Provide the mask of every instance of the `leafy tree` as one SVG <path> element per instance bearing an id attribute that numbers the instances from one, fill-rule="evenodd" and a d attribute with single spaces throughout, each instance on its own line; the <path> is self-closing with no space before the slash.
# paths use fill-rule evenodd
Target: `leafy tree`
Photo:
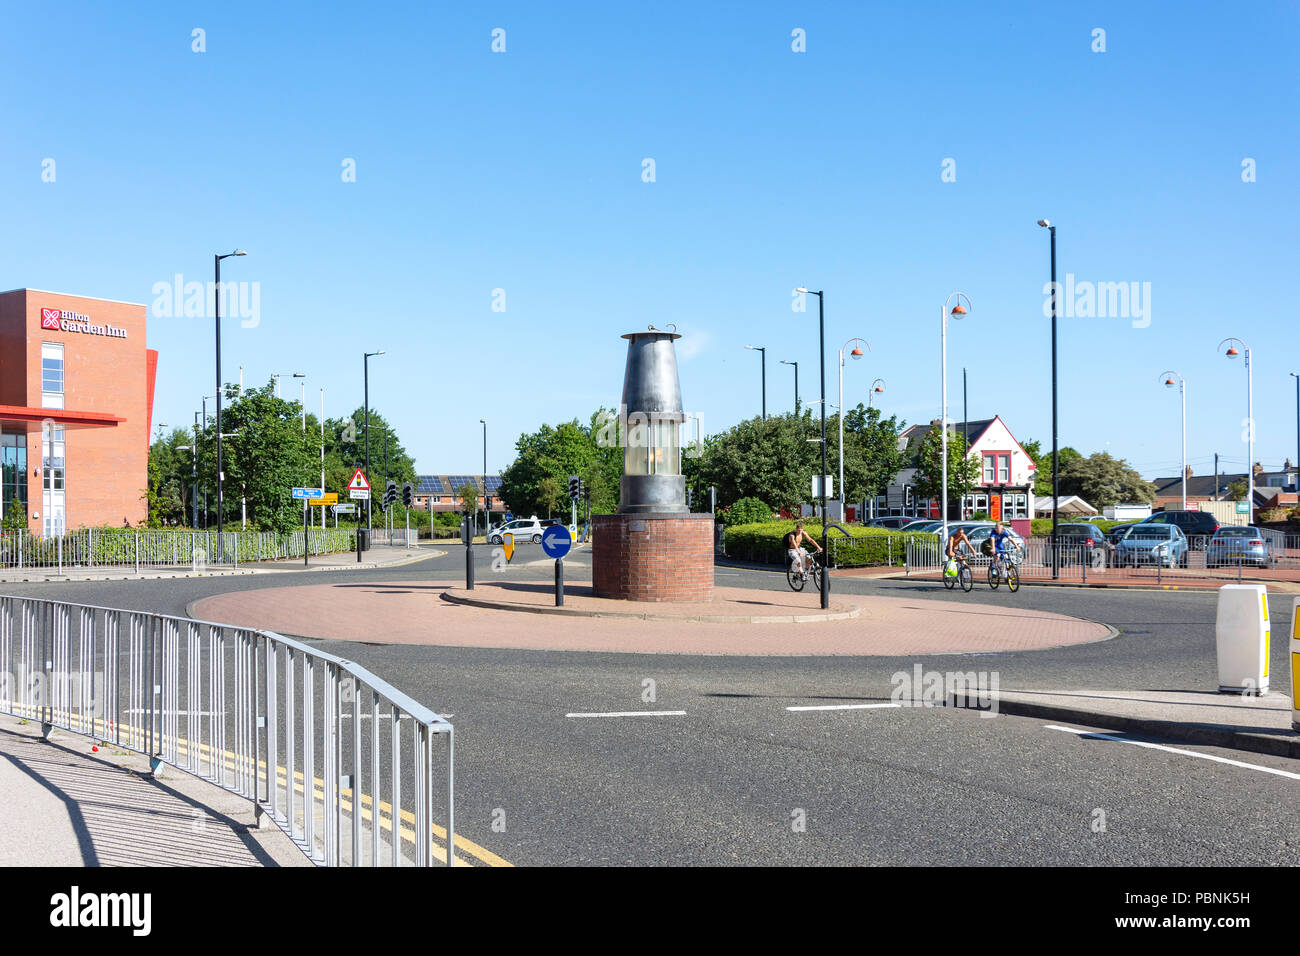
<path id="1" fill-rule="evenodd" d="M 467 482 L 454 489 L 454 493 L 460 501 L 462 512 L 466 514 L 472 514 L 477 510 L 479 501 L 479 492 L 476 484 Z"/>
<path id="2" fill-rule="evenodd" d="M 1236 501 L 1243 501 L 1249 491 L 1247 481 L 1241 480 L 1230 482 L 1227 488 L 1229 500 Z"/>
<path id="3" fill-rule="evenodd" d="M 937 424 L 924 435 L 917 453 L 915 491 L 920 498 L 938 498 L 942 495 L 943 471 L 942 434 Z M 980 463 L 974 458 L 967 455 L 966 440 L 960 432 L 953 432 L 950 427 L 948 442 L 948 463 L 947 476 L 948 506 L 971 492 L 980 478 Z"/>
<path id="4" fill-rule="evenodd" d="M 1060 477 L 1061 496 L 1077 495 L 1098 508 L 1119 503 L 1153 503 L 1155 496 L 1154 486 L 1141 478 L 1138 472 L 1121 459 L 1117 459 L 1105 452 L 1099 452 L 1085 458 L 1081 457 L 1067 462 L 1062 453 L 1062 471 Z"/>
<path id="5" fill-rule="evenodd" d="M 802 415 L 787 414 L 743 421 L 724 432 L 707 438 L 704 443 L 703 459 L 700 465 L 705 484 L 717 486 L 720 507 L 737 502 L 743 498 L 758 498 L 780 509 L 794 509 L 810 498 L 812 476 L 820 470 L 820 449 L 809 438 L 820 437 L 820 428 L 815 428 L 810 414 L 806 409 Z"/>
<path id="6" fill-rule="evenodd" d="M 180 452 L 177 447 L 187 443 L 190 436 L 184 429 L 174 429 L 167 438 L 161 438 L 150 447 L 147 469 L 147 487 L 145 493 L 149 527 L 182 526 L 187 523 L 189 502 L 183 496 L 189 490 L 191 465 L 188 452 Z"/>
<path id="7" fill-rule="evenodd" d="M 599 409 L 584 426 L 577 419 L 554 426 L 544 424 L 537 432 L 521 435 L 516 443 L 517 458 L 502 474 L 501 496 L 509 509 L 520 514 L 547 512 L 562 508 L 567 500 L 568 476 L 577 474 L 588 487 L 593 513 L 609 513 L 617 508 L 624 453 L 616 437 L 606 445 L 599 440 L 611 432 L 608 423 L 614 413 L 606 409 Z"/>
<path id="8" fill-rule="evenodd" d="M 226 475 L 224 485 L 228 503 L 243 497 L 246 501 L 249 519 L 258 529 L 285 532 L 302 526 L 302 503 L 289 497 L 293 486 L 315 485 L 319 480 L 319 435 L 303 430 L 299 403 L 276 398 L 270 382 L 266 388 L 246 388 L 242 396 L 233 396 L 232 404 L 223 411 L 222 429 L 234 436 L 224 440 L 223 458 Z"/>
<path id="9" fill-rule="evenodd" d="M 1052 494 L 1051 450 L 1043 450 L 1040 441 L 1031 439 L 1021 442 L 1021 446 L 1037 466 L 1033 491 L 1036 498 L 1050 498 Z M 1084 456 L 1070 446 L 1064 446 L 1059 449 L 1059 453 L 1062 497 L 1075 492 L 1067 492 L 1064 480 L 1064 476 L 1070 463 L 1082 460 Z"/>
<path id="10" fill-rule="evenodd" d="M 846 412 L 844 424 L 844 498 L 846 502 L 867 500 L 885 492 L 906 464 L 905 455 L 899 448 L 898 437 L 904 425 L 895 416 L 885 419 L 878 408 L 865 408 L 860 404 Z M 828 440 L 830 426 L 828 420 Z"/>

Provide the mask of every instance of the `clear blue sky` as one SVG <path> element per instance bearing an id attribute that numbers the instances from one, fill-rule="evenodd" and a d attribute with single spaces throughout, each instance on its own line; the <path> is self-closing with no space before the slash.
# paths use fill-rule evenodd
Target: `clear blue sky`
<path id="1" fill-rule="evenodd" d="M 212 253 L 246 247 L 249 257 L 226 261 L 223 278 L 261 283 L 260 326 L 225 325 L 224 369 L 257 384 L 276 371 L 305 371 L 311 411 L 324 384 L 329 416 L 362 403 L 361 352 L 386 348 L 372 363 L 371 402 L 396 424 L 420 471 L 475 472 L 481 467 L 480 417 L 489 420 L 488 469 L 505 467 L 519 433 L 618 403 L 628 330 L 677 323 L 685 404 L 715 432 L 759 410 L 759 358 L 743 344 L 768 345 L 768 410 L 792 404 L 792 371 L 777 360 L 799 360 L 803 399 L 817 398 L 817 314 L 791 312 L 791 288 L 803 284 L 827 290 L 827 391 L 835 401 L 835 349 L 851 335 L 868 338 L 873 352 L 846 370 L 846 403 L 863 402 L 874 377 L 888 381 L 882 407 L 914 423 L 939 414 L 939 306 L 954 289 L 969 293 L 975 308 L 949 335 L 951 414 L 960 419 L 961 367 L 970 368 L 970 417 L 1001 414 L 1017 436 L 1050 442 L 1049 322 L 1042 316 L 1049 241 L 1037 218 L 1058 224 L 1060 278 L 1152 284 L 1149 327 L 1118 317 L 1061 320 L 1061 442 L 1126 457 L 1148 476 L 1178 471 L 1178 396 L 1156 381 L 1171 366 L 1188 378 L 1189 459 L 1205 475 L 1216 450 L 1230 467 L 1244 467 L 1245 370 L 1215 353 L 1218 340 L 1234 334 L 1255 347 L 1256 457 L 1273 469 L 1296 450 L 1297 258 L 1300 9 L 1294 1 L 1239 6 L 1206 3 L 788 4 L 10 4 L 1 38 L 0 289 L 25 286 L 153 304 L 155 282 L 211 280 Z M 149 344 L 160 351 L 155 421 L 186 425 L 212 385 L 212 321 L 150 317 Z M 807 53 L 791 52 L 793 29 L 806 30 Z M 193 28 L 206 30 L 206 53 L 191 52 Z M 506 53 L 491 52 L 492 30 L 506 30 Z M 344 159 L 356 160 L 356 183 L 340 181 Z M 1256 160 L 1257 182 L 1242 183 L 1244 158 Z M 41 182 L 44 159 L 56 160 L 56 182 Z M 656 182 L 641 181 L 645 157 L 656 160 Z M 1092 52 L 1094 28 L 1105 29 L 1106 53 Z M 506 312 L 491 311 L 495 288 L 506 290 Z M 955 160 L 956 182 L 940 181 L 946 158 Z"/>

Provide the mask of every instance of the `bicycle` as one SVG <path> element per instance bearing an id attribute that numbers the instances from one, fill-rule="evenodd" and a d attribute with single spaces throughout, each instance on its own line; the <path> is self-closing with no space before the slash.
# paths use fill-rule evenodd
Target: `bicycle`
<path id="1" fill-rule="evenodd" d="M 973 587 L 973 574 L 970 567 L 962 557 L 954 557 L 948 560 L 955 562 L 959 565 L 956 574 L 950 576 L 947 572 L 947 566 L 944 571 L 943 580 L 945 588 L 951 590 L 959 583 L 964 592 L 970 592 Z"/>
<path id="2" fill-rule="evenodd" d="M 822 576 L 824 572 L 824 550 L 811 555 L 801 549 L 803 554 L 805 571 L 801 573 L 794 570 L 794 561 L 787 556 L 787 580 L 791 589 L 796 592 L 801 592 L 810 575 L 819 593 L 822 586 Z"/>
<path id="3" fill-rule="evenodd" d="M 988 582 L 992 590 L 996 590 L 1004 580 L 1010 592 L 1018 592 L 1020 585 L 1018 567 L 1020 554 L 1017 549 L 1014 557 L 1008 553 L 999 551 L 995 553 L 988 570 Z"/>

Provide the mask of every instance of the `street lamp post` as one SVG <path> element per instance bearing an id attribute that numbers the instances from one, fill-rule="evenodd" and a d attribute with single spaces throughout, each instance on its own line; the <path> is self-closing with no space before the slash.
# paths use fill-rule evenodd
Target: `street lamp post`
<path id="1" fill-rule="evenodd" d="M 215 278 L 214 298 L 215 334 L 216 429 L 217 433 L 216 458 L 217 484 L 217 523 L 218 527 L 217 554 L 218 561 L 222 560 L 223 550 L 222 541 L 223 519 L 223 465 L 221 431 L 222 393 L 220 305 L 222 293 L 220 273 L 221 261 L 226 258 L 247 255 L 246 250 L 237 249 L 229 254 L 214 254 Z"/>
<path id="2" fill-rule="evenodd" d="M 954 291 L 945 301 L 941 309 L 941 413 L 940 420 L 941 442 L 941 499 L 940 503 L 944 541 L 948 536 L 948 500 L 947 403 L 947 363 L 946 340 L 949 315 L 959 318 L 968 313 L 972 307 L 970 298 L 964 293 Z M 948 303 L 957 298 L 957 303 L 949 310 Z M 962 298 L 967 302 L 966 307 L 961 304 Z"/>
<path id="3" fill-rule="evenodd" d="M 486 479 L 486 423 L 485 419 L 480 419 L 480 422 L 483 426 L 483 491 L 484 513 L 484 527 L 485 535 L 490 518 L 488 491 Z"/>
<path id="4" fill-rule="evenodd" d="M 372 512 L 371 501 L 374 491 L 370 473 L 369 413 L 368 394 L 368 359 L 373 356 L 385 354 L 385 349 L 369 353 L 364 353 L 363 364 L 364 396 L 365 463 L 366 481 L 371 483 L 372 487 L 366 503 L 367 519 L 367 530 L 372 531 Z"/>
<path id="5" fill-rule="evenodd" d="M 1290 372 L 1290 376 L 1296 379 L 1296 413 L 1297 435 L 1297 455 L 1294 464 L 1297 477 L 1296 482 L 1296 491 L 1300 493 L 1300 373 Z"/>
<path id="6" fill-rule="evenodd" d="M 325 387 L 320 387 L 320 414 L 319 418 L 320 438 L 320 487 L 323 495 L 325 491 L 324 452 L 324 403 Z M 325 505 L 322 503 L 320 514 L 322 531 L 325 527 L 326 518 L 325 513 Z"/>
<path id="7" fill-rule="evenodd" d="M 821 375 L 821 456 L 822 542 L 823 555 L 827 559 L 821 578 L 821 609 L 829 609 L 830 577 L 830 568 L 827 554 L 828 540 L 827 490 L 825 486 L 825 478 L 827 473 L 826 425 L 825 362 L 824 291 L 813 292 L 803 286 L 795 290 L 804 294 L 816 294 L 819 300 L 819 356 Z M 796 384 L 796 413 L 797 409 L 798 396 Z M 796 382 L 797 384 L 797 363 L 796 365 Z"/>
<path id="8" fill-rule="evenodd" d="M 869 344 L 863 339 L 854 337 L 845 342 L 839 351 L 839 405 L 838 410 L 839 470 L 838 477 L 839 481 L 838 496 L 840 508 L 840 520 L 845 520 L 844 464 L 843 435 L 844 406 L 843 393 L 843 378 L 845 363 L 845 351 L 851 343 L 854 347 L 849 353 L 855 361 L 860 360 L 863 354 L 862 348 L 853 343 L 860 343 L 870 349 Z"/>
<path id="9" fill-rule="evenodd" d="M 1177 384 L 1180 392 L 1182 416 L 1182 495 L 1181 509 L 1187 511 L 1187 466 L 1186 443 L 1186 413 L 1185 380 L 1180 374 L 1172 370 L 1162 373 L 1161 380 L 1166 387 L 1172 387 Z"/>
<path id="10" fill-rule="evenodd" d="M 761 388 L 762 402 L 761 407 L 763 420 L 766 420 L 766 398 L 765 400 L 766 388 L 765 357 L 766 348 L 746 345 L 746 349 L 759 351 L 761 358 L 761 377 L 762 381 Z"/>
<path id="11" fill-rule="evenodd" d="M 797 417 L 799 410 L 799 406 L 798 367 L 799 363 L 795 361 L 780 360 L 781 364 L 793 365 L 794 371 L 795 413 Z"/>
<path id="12" fill-rule="evenodd" d="M 1247 472 L 1248 482 L 1247 501 L 1248 505 L 1247 524 L 1254 524 L 1254 461 L 1253 452 L 1255 433 L 1255 422 L 1253 414 L 1253 380 L 1252 349 L 1239 339 L 1230 337 L 1221 341 L 1218 348 L 1223 350 L 1225 356 L 1231 359 L 1244 352 L 1248 383 L 1248 413 L 1246 423 L 1246 437 L 1248 445 Z"/>
<path id="13" fill-rule="evenodd" d="M 884 393 L 886 387 L 886 383 L 883 379 L 877 378 L 872 384 L 869 395 L 869 407 L 871 409 L 875 393 Z"/>
<path id="14" fill-rule="evenodd" d="M 1053 505 L 1050 543 L 1052 554 L 1052 578 L 1059 579 L 1059 555 L 1057 546 L 1059 493 L 1057 365 L 1057 336 L 1058 290 L 1056 278 L 1056 228 L 1047 219 L 1039 219 L 1037 225 L 1048 229 L 1050 234 L 1051 331 L 1052 401 L 1052 487 Z"/>

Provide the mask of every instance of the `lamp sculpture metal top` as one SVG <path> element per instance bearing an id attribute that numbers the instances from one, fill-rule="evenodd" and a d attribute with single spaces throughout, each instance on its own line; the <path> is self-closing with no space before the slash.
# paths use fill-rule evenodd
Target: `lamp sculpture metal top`
<path id="1" fill-rule="evenodd" d="M 683 410 L 674 342 L 681 334 L 651 327 L 647 330 L 623 335 L 629 342 L 622 398 L 624 421 L 624 473 L 621 480 L 620 513 L 688 513 L 682 469 L 681 426 L 685 419 Z"/>

